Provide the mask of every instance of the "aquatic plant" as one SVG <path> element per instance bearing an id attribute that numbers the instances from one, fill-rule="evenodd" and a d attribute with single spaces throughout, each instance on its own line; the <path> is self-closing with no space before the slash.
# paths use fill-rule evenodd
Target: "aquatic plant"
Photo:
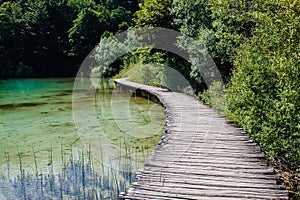
<path id="1" fill-rule="evenodd" d="M 22 199 L 26 200 L 41 199 L 117 199 L 120 192 L 124 192 L 133 181 L 134 177 L 133 173 L 127 169 L 121 170 L 114 169 L 114 168 L 102 165 L 100 170 L 96 170 L 90 151 L 81 150 L 81 151 L 73 149 L 66 159 L 64 153 L 65 152 L 61 151 L 62 165 L 62 169 L 57 173 L 54 172 L 52 158 L 52 149 L 49 150 L 49 159 L 48 172 L 46 173 L 39 172 L 35 161 L 35 173 L 25 172 L 22 163 L 22 154 L 18 149 L 19 168 L 20 170 L 18 175 L 12 178 L 9 177 L 9 154 L 6 152 L 7 159 L 8 173 L 7 177 L 0 177 L 0 197 L 11 199 Z M 131 164 L 135 164 L 125 158 L 120 160 L 120 166 L 130 163 Z M 35 153 L 33 148 L 33 155 L 35 160 Z"/>

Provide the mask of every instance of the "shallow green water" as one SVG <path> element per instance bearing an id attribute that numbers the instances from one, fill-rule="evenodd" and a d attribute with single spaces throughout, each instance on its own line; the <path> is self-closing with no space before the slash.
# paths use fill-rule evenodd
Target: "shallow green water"
<path id="1" fill-rule="evenodd" d="M 98 154 L 104 153 L 111 158 L 115 158 L 127 156 L 140 162 L 144 161 L 157 143 L 164 128 L 164 116 L 162 108 L 158 105 L 148 100 L 136 97 L 132 97 L 114 90 L 111 84 L 101 80 L 99 84 L 101 86 L 93 98 L 94 105 L 99 127 L 101 128 L 102 132 L 94 132 L 96 127 L 89 127 L 87 122 L 90 118 L 85 116 L 85 103 L 78 112 L 82 112 L 83 120 L 75 125 L 72 114 L 72 96 L 74 79 L 65 79 L 33 79 L 5 80 L 0 86 L 0 175 L 5 175 L 8 167 L 12 173 L 18 171 L 18 148 L 21 153 L 24 170 L 28 171 L 34 171 L 34 161 L 33 150 L 34 150 L 39 170 L 46 170 L 50 161 L 49 157 L 53 158 L 54 169 L 59 169 L 61 165 L 61 154 L 67 154 L 70 149 L 76 147 L 81 148 L 89 146 L 93 155 L 99 162 L 103 162 L 103 156 Z M 106 138 L 105 144 L 111 147 L 108 151 L 103 151 L 104 146 L 98 141 L 99 135 Z M 83 126 L 86 125 L 86 134 L 78 133 L 76 126 Z M 86 94 L 82 93 L 82 98 L 91 98 Z M 83 139 L 84 135 L 89 135 L 89 141 Z M 5 156 L 9 154 L 9 159 Z M 137 135 L 137 132 L 142 133 Z"/>

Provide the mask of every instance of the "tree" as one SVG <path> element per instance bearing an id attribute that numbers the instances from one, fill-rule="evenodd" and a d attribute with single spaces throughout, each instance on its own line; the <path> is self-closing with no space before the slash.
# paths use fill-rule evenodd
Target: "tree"
<path id="1" fill-rule="evenodd" d="M 104 31 L 115 32 L 122 30 L 126 30 L 132 23 L 132 17 L 138 5 L 139 0 L 118 1 L 100 0 L 96 1 L 92 0 L 42 0 L 38 1 L 34 0 L 15 0 L 1 3 L 0 12 L 1 28 L 0 37 L 1 45 L 0 50 L 1 62 L 1 71 L 9 77 L 15 76 L 19 63 L 32 67 L 38 76 L 70 76 L 75 74 L 79 65 L 82 60 L 99 41 Z"/>
<path id="2" fill-rule="evenodd" d="M 247 38 L 251 37 L 253 31 L 255 27 L 255 23 L 249 13 L 255 9 L 252 5 L 254 1 L 252 0 L 242 0 L 244 1 L 236 0 L 209 0 L 209 8 L 211 11 L 211 16 L 213 20 L 211 24 L 211 28 L 205 28 L 199 32 L 199 37 L 201 41 L 205 43 L 208 48 L 209 48 L 212 55 L 215 59 L 218 65 L 225 70 L 232 67 L 233 57 L 235 53 L 235 49 L 239 47 L 245 40 Z"/>
<path id="3" fill-rule="evenodd" d="M 25 13 L 24 18 L 26 21 L 26 40 L 24 41 L 25 51 L 23 60 L 24 64 L 34 67 L 38 76 L 63 76 L 68 74 L 66 67 L 68 58 L 68 54 L 70 47 L 68 40 L 68 30 L 72 27 L 72 22 L 78 13 L 67 0 L 42 1 L 27 0 L 24 6 Z"/>
<path id="4" fill-rule="evenodd" d="M 192 1 L 184 0 L 174 0 L 172 10 L 172 15 L 174 19 L 173 25 L 183 33 L 196 39 L 206 46 L 222 74 L 225 81 L 228 80 L 233 64 L 233 56 L 235 53 L 235 49 L 239 47 L 239 45 L 243 43 L 245 39 L 251 36 L 255 24 L 249 14 L 254 8 L 252 5 L 252 0 L 190 0 Z"/>
<path id="5" fill-rule="evenodd" d="M 98 6 L 94 9 L 90 8 L 86 8 L 81 11 L 78 16 L 73 22 L 73 27 L 69 31 L 69 41 L 72 47 L 71 52 L 72 55 L 76 55 L 79 59 L 83 59 L 96 45 L 100 40 L 100 36 L 107 30 L 108 24 L 108 12 L 103 6 Z"/>
<path id="6" fill-rule="evenodd" d="M 135 21 L 136 24 L 141 27 L 149 26 L 152 27 L 158 27 L 171 28 L 172 26 L 172 20 L 171 15 L 170 8 L 172 5 L 172 0 L 144 0 L 143 3 L 138 4 L 140 8 L 141 9 L 136 12 L 137 18 Z"/>
<path id="7" fill-rule="evenodd" d="M 107 7 L 111 10 L 117 9 L 118 7 L 122 7 L 126 9 L 126 10 L 131 12 L 133 13 L 139 9 L 139 8 L 138 4 L 143 0 L 121 0 L 123 1 L 117 0 L 106 0 L 104 4 Z"/>
<path id="8" fill-rule="evenodd" d="M 0 25 L 1 23 L 0 30 L 0 76 L 5 76 L 5 74 L 11 74 L 14 67 L 16 67 L 22 56 L 23 40 L 22 38 L 24 25 L 24 21 L 22 18 L 23 10 L 18 3 L 14 2 L 4 2 L 0 7 Z"/>
<path id="9" fill-rule="evenodd" d="M 212 21 L 211 16 L 211 12 L 209 8 L 208 1 L 206 0 L 174 0 L 172 6 L 171 12 L 173 19 L 173 25 L 179 30 L 183 33 L 191 37 L 197 37 L 199 33 L 200 29 L 204 27 L 211 28 L 211 23 Z"/>
<path id="10" fill-rule="evenodd" d="M 109 29 L 113 32 L 122 31 L 124 31 L 130 27 L 131 24 L 132 26 L 132 13 L 124 8 L 125 7 L 118 7 L 118 8 L 111 11 L 110 14 L 110 25 Z"/>

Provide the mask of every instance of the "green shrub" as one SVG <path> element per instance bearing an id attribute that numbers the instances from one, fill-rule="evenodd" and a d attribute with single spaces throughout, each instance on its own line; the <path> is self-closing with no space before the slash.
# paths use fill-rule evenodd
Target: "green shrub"
<path id="1" fill-rule="evenodd" d="M 126 77 L 133 81 L 149 85 L 163 87 L 167 87 L 164 72 L 164 66 L 163 66 L 156 64 L 144 64 L 140 62 L 137 63 L 133 63 L 129 65 L 131 66 L 128 68 L 123 69 L 117 77 Z"/>
<path id="2" fill-rule="evenodd" d="M 300 55 L 299 50 L 300 44 L 299 35 L 300 31 L 299 10 L 300 1 L 298 0 L 291 3 L 287 1 L 273 1 L 260 1 L 255 6 L 262 9 L 251 14 L 257 23 L 257 28 L 252 39 L 245 43 L 239 50 L 235 60 L 235 68 L 227 92 L 227 116 L 250 133 L 253 138 L 257 141 L 269 157 L 277 163 L 281 163 L 294 173 L 299 173 L 300 159 L 300 96 L 299 92 L 300 84 Z"/>
<path id="3" fill-rule="evenodd" d="M 225 89 L 224 85 L 220 82 L 213 82 L 209 88 L 209 89 L 200 94 L 199 97 L 204 103 L 214 108 L 218 111 L 219 114 L 224 115 L 225 110 L 226 106 L 225 93 Z"/>

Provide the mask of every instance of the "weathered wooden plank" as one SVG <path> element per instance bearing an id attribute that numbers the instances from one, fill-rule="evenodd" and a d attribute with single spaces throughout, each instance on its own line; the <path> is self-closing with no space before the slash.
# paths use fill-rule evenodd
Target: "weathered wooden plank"
<path id="1" fill-rule="evenodd" d="M 259 166 L 253 166 L 238 164 L 233 165 L 231 164 L 220 164 L 210 163 L 212 164 L 203 163 L 197 162 L 199 163 L 193 163 L 180 160 L 170 163 L 170 165 L 176 167 L 180 168 L 184 168 L 185 166 L 190 169 L 194 168 L 199 169 L 199 168 L 204 169 L 211 168 L 216 169 L 224 169 L 234 171 L 234 170 L 238 170 L 242 171 L 245 170 L 249 171 L 249 170 L 257 172 L 255 171 L 258 170 L 266 170 L 266 168 L 267 167 L 258 165 Z M 151 168 L 152 167 L 160 167 L 162 166 L 156 163 L 145 163 L 145 167 Z M 268 171 L 273 170 L 273 168 L 269 168 Z"/>
<path id="2" fill-rule="evenodd" d="M 186 175 L 186 177 L 195 176 L 201 178 L 201 176 L 206 176 L 223 177 L 225 181 L 227 177 L 234 178 L 234 177 L 238 179 L 240 178 L 257 179 L 261 179 L 276 180 L 276 177 L 272 175 L 273 174 L 268 172 L 264 173 L 255 173 L 255 174 L 244 171 L 233 171 L 229 172 L 223 171 L 219 169 L 211 170 L 204 170 L 198 169 L 194 171 L 193 171 L 186 169 L 177 169 L 173 168 L 171 169 L 167 169 L 159 167 L 155 168 L 156 167 L 152 167 L 150 168 L 146 168 L 143 172 L 144 175 L 147 174 L 151 177 L 151 174 L 168 174 L 170 175 L 175 174 L 179 174 Z"/>
<path id="3" fill-rule="evenodd" d="M 231 195 L 234 194 L 241 194 L 253 197 L 259 197 L 264 196 L 270 192 L 275 188 L 255 187 L 247 187 L 237 186 L 237 184 L 228 183 L 227 185 L 215 184 L 210 184 L 206 183 L 202 184 L 198 183 L 199 184 L 193 184 L 189 182 L 187 183 L 175 183 L 177 182 L 171 180 L 170 182 L 165 181 L 163 182 L 145 182 L 135 183 L 131 186 L 138 188 L 155 188 L 158 192 L 159 190 L 164 191 L 172 191 L 176 190 L 176 194 L 181 194 L 198 195 L 199 191 L 203 191 L 202 193 L 209 191 L 213 191 L 215 195 L 216 194 L 221 194 L 225 196 L 229 194 Z M 274 198 L 279 196 L 282 194 L 280 190 L 274 190 L 271 197 Z"/>
<path id="4" fill-rule="evenodd" d="M 286 195 L 283 195 L 271 193 L 267 194 L 255 192 L 234 191 L 226 190 L 202 190 L 186 188 L 183 190 L 179 190 L 175 188 L 170 188 L 168 189 L 164 187 L 146 186 L 141 186 L 137 188 L 136 188 L 132 194 L 130 195 L 133 196 L 136 194 L 143 194 L 144 198 L 148 194 L 156 195 L 158 197 L 169 197 L 169 199 L 197 199 L 201 200 L 204 197 L 219 197 L 219 199 L 223 199 L 224 197 L 231 198 L 256 199 L 273 199 L 271 200 L 277 199 L 275 200 L 287 199 Z M 183 193 L 178 193 L 181 192 Z"/>
<path id="5" fill-rule="evenodd" d="M 211 166 L 217 168 L 226 167 L 224 168 L 239 169 L 256 169 L 256 168 L 260 169 L 264 169 L 268 167 L 269 166 L 265 163 L 260 162 L 255 165 L 249 165 L 249 163 L 247 162 L 234 162 L 226 160 L 219 161 L 213 160 L 213 161 L 208 159 L 206 160 L 195 160 L 194 162 L 190 162 L 190 160 L 185 158 L 180 158 L 180 161 L 179 159 L 175 161 L 170 162 L 170 164 L 182 165 L 197 166 L 201 167 L 202 166 Z M 146 162 L 145 164 L 145 168 L 146 167 L 154 165 L 155 167 L 156 163 L 154 162 Z"/>
<path id="6" fill-rule="evenodd" d="M 193 182 L 202 181 L 215 181 L 216 183 L 221 182 L 229 183 L 234 182 L 250 185 L 252 186 L 253 184 L 257 185 L 261 185 L 264 187 L 273 187 L 277 187 L 275 184 L 275 180 L 265 179 L 254 178 L 254 179 L 245 178 L 241 178 L 241 177 L 237 179 L 236 177 L 226 177 L 226 179 L 223 178 L 225 177 L 213 176 L 200 176 L 202 177 L 196 176 L 187 176 L 184 174 L 178 174 L 180 173 L 172 174 L 167 174 L 163 173 L 157 174 L 152 174 L 152 176 L 151 177 L 146 174 L 141 173 L 137 173 L 137 178 L 141 181 L 157 181 L 161 182 L 165 180 L 171 179 L 179 181 Z"/>
<path id="7" fill-rule="evenodd" d="M 220 199 L 288 199 L 287 192 L 280 186 L 276 184 L 277 178 L 274 174 L 274 169 L 268 166 L 260 149 L 249 137 L 243 130 L 220 116 L 212 109 L 191 97 L 180 93 L 173 92 L 163 89 L 144 85 L 127 81 L 128 80 L 120 79 L 115 81 L 119 87 L 133 91 L 138 88 L 136 95 L 143 94 L 144 97 L 154 96 L 165 107 L 166 123 L 166 130 L 158 144 L 145 164 L 145 168 L 136 174 L 136 180 L 131 186 L 126 195 L 121 198 L 128 199 Z"/>

